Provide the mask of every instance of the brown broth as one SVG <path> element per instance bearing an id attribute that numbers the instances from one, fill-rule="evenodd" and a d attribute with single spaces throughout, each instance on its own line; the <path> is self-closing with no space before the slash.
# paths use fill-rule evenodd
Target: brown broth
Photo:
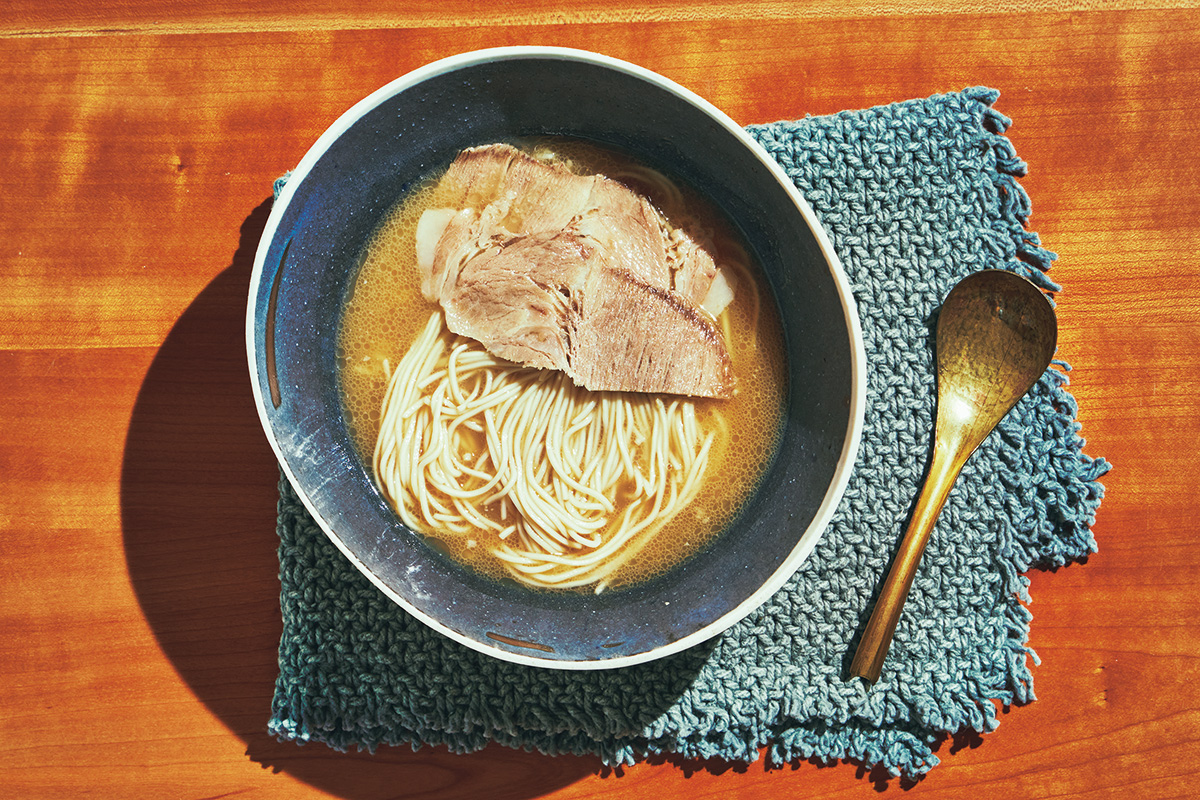
<path id="1" fill-rule="evenodd" d="M 717 414 L 725 418 L 727 434 L 716 438 L 702 489 L 692 503 L 655 535 L 652 541 L 608 582 L 610 586 L 629 585 L 660 575 L 708 543 L 726 527 L 752 493 L 776 452 L 786 394 L 786 372 L 781 323 L 759 267 L 752 263 L 736 277 L 735 299 L 728 309 L 728 345 L 737 381 L 735 395 L 728 400 L 694 399 L 699 420 L 706 430 L 715 426 Z M 391 211 L 370 242 L 343 315 L 339 344 L 343 399 L 350 434 L 364 462 L 370 465 L 379 428 L 381 407 L 386 387 L 384 360 L 396 366 L 436 307 L 422 296 L 415 256 L 415 227 L 424 210 L 439 207 L 436 186 L 437 175 L 407 195 Z M 552 149 L 556 157 L 581 173 L 595 173 L 623 179 L 633 188 L 647 194 L 674 224 L 680 215 L 666 212 L 678 204 L 655 187 L 629 174 L 637 165 L 616 153 L 571 140 L 549 139 L 519 145 L 541 157 Z M 709 230 L 718 267 L 746 251 L 728 224 L 703 199 L 683 192 L 685 216 Z M 476 540 L 442 537 L 434 544 L 493 579 L 509 577 L 504 565 L 491 554 L 485 533 Z M 754 287 L 745 286 L 749 275 Z"/>

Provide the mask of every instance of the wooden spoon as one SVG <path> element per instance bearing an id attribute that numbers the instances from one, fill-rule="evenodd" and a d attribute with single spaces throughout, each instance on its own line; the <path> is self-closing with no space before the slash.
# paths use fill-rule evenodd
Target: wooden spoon
<path id="1" fill-rule="evenodd" d="M 906 532 L 865 629 L 850 668 L 850 674 L 873 682 L 878 678 L 898 620 L 934 523 L 964 463 L 1018 400 L 1026 394 L 1049 365 L 1056 346 L 1057 327 L 1055 314 L 1047 297 L 1029 280 L 1002 270 L 982 270 L 963 279 L 947 294 L 937 323 L 937 417 L 932 463 Z"/>

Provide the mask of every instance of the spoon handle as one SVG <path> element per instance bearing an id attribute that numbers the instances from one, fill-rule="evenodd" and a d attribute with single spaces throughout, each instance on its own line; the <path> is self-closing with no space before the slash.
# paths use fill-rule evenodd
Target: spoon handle
<path id="1" fill-rule="evenodd" d="M 966 459 L 961 453 L 940 443 L 935 444 L 932 463 L 902 542 L 877 599 L 874 609 L 861 638 L 850 668 L 851 675 L 861 677 L 873 683 L 879 677 L 883 662 L 888 652 L 895 628 L 934 524 Z"/>

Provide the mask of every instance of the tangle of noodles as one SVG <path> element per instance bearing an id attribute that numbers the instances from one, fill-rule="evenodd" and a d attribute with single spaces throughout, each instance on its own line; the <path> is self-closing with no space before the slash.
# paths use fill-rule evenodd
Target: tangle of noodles
<path id="1" fill-rule="evenodd" d="M 576 386 L 563 372 L 522 367 L 494 357 L 475 341 L 449 333 L 438 310 L 388 379 L 374 459 L 375 476 L 384 494 L 410 529 L 445 536 L 480 537 L 516 579 L 532 585 L 558 588 L 592 586 L 602 592 L 610 575 L 635 554 L 695 496 L 708 461 L 714 434 L 701 431 L 692 402 L 683 399 L 621 393 L 594 393 Z"/>

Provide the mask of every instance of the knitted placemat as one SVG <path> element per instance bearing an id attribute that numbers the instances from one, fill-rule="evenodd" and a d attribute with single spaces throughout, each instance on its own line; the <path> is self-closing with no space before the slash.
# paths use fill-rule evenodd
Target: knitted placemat
<path id="1" fill-rule="evenodd" d="M 596 753 L 608 764 L 630 763 L 657 752 L 752 762 L 764 748 L 772 761 L 848 758 L 915 776 L 938 763 L 932 749 L 948 732 L 996 728 L 996 705 L 1033 700 L 1026 569 L 1078 560 L 1096 549 L 1090 529 L 1104 489 L 1097 481 L 1109 465 L 1085 455 L 1062 362 L 1056 362 L 968 462 L 939 519 L 899 623 L 882 677 L 871 689 L 845 677 L 850 657 L 924 476 L 936 402 L 931 332 L 942 297 L 959 278 L 983 268 L 1010 268 L 1055 291 L 1044 272 L 1054 258 L 1024 226 L 1030 201 L 1015 179 L 1025 171 L 1004 133 L 1010 121 L 991 108 L 999 92 L 973 87 L 960 93 L 749 129 L 793 179 L 823 223 L 853 285 L 869 360 L 866 423 L 855 471 L 833 521 L 803 568 L 760 609 L 719 637 L 677 655 L 641 666 L 588 673 L 523 667 L 482 655 L 437 634 L 392 603 L 346 560 L 312 521 L 286 480 L 281 480 L 278 523 L 283 631 L 270 730 L 280 738 L 373 749 L 379 744 L 444 745 L 456 753 L 477 750 L 492 741 L 552 753 Z"/>

